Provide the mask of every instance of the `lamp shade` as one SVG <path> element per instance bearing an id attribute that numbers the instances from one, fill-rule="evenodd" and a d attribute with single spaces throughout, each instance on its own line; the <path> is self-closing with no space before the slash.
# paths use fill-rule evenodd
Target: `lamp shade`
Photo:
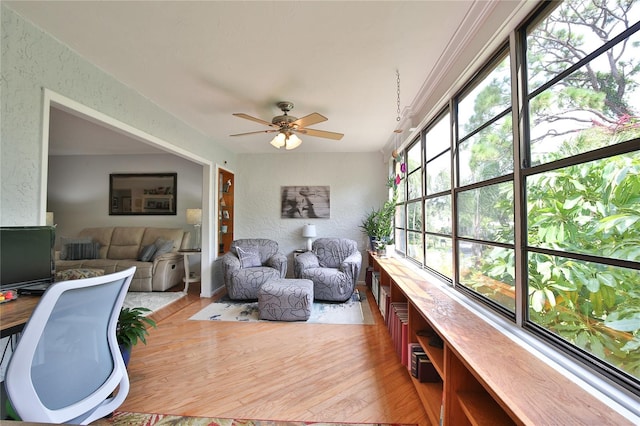
<path id="1" fill-rule="evenodd" d="M 202 210 L 200 209 L 187 209 L 186 212 L 186 218 L 187 224 L 196 225 L 200 225 L 202 222 Z"/>
<path id="2" fill-rule="evenodd" d="M 306 238 L 309 238 L 316 237 L 316 229 L 315 225 L 310 224 L 306 224 L 305 226 L 304 224 L 302 236 Z"/>
<path id="3" fill-rule="evenodd" d="M 286 147 L 284 147 L 288 150 L 291 150 L 296 148 L 301 145 L 302 142 L 301 139 L 294 134 L 291 134 L 287 137 L 286 142 Z"/>
<path id="4" fill-rule="evenodd" d="M 285 145 L 285 141 L 286 135 L 283 133 L 278 133 L 272 140 L 271 142 L 270 142 L 272 146 L 279 149 L 281 147 Z"/>

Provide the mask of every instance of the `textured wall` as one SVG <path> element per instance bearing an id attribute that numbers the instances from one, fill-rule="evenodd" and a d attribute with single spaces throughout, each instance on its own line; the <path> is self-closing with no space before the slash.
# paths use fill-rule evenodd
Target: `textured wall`
<path id="1" fill-rule="evenodd" d="M 356 240 L 361 251 L 366 249 L 367 237 L 359 227 L 362 219 L 371 208 L 378 208 L 387 195 L 386 180 L 387 167 L 379 153 L 327 154 L 297 154 L 293 152 L 285 154 L 259 155 L 243 154 L 238 157 L 238 167 L 235 177 L 236 184 L 235 201 L 236 212 L 234 238 L 262 237 L 278 241 L 281 249 L 289 258 L 288 276 L 292 274 L 292 250 L 305 247 L 306 241 L 302 236 L 302 227 L 308 222 L 316 225 L 318 237 L 344 237 Z M 280 219 L 280 186 L 295 186 L 299 185 L 329 185 L 331 194 L 331 217 L 327 219 Z"/>
<path id="2" fill-rule="evenodd" d="M 47 207 L 40 205 L 42 173 L 42 126 L 43 88 L 47 88 L 179 147 L 198 154 L 214 163 L 228 161 L 230 168 L 235 165 L 235 155 L 213 142 L 197 131 L 189 127 L 76 54 L 71 50 L 25 20 L 4 5 L 0 5 L 2 17 L 1 33 L 0 94 L 1 100 L 0 133 L 0 223 L 4 225 L 28 225 L 37 224 L 40 213 Z"/>

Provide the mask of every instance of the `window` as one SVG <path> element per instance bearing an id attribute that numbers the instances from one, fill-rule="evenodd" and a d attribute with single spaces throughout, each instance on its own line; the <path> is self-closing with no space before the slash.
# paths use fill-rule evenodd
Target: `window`
<path id="1" fill-rule="evenodd" d="M 453 279 L 453 268 L 451 190 L 451 117 L 449 113 L 443 113 L 428 129 L 425 136 L 426 154 L 426 187 L 424 203 L 425 219 L 425 266 L 449 280 Z"/>
<path id="2" fill-rule="evenodd" d="M 634 392 L 640 391 L 640 2 L 631 0 L 589 2 L 570 0 L 563 2 L 542 2 L 539 11 L 514 34 L 519 46 L 503 45 L 449 103 L 421 132 L 421 141 L 415 140 L 402 154 L 407 157 L 406 196 L 399 201 L 396 218 L 406 239 L 406 255 L 465 294 L 484 303 L 536 335 Z M 523 108 L 513 108 L 514 101 Z"/>
<path id="3" fill-rule="evenodd" d="M 459 136 L 457 162 L 459 173 L 455 191 L 457 203 L 456 216 L 458 267 L 457 283 L 479 296 L 514 314 L 515 310 L 514 196 L 513 191 L 513 140 L 512 136 L 510 58 L 505 49 L 470 85 L 470 89 L 465 90 L 459 98 L 456 126 Z"/>
<path id="4" fill-rule="evenodd" d="M 526 50 L 528 79 L 529 167 L 522 171 L 526 177 L 528 324 L 553 341 L 606 370 L 616 369 L 616 379 L 637 385 L 640 374 L 640 186 L 640 78 L 640 32 L 640 2 L 603 2 L 585 3 L 570 1 L 562 4 L 538 22 L 527 27 Z"/>
<path id="5" fill-rule="evenodd" d="M 407 222 L 406 233 L 407 243 L 405 252 L 408 257 L 420 263 L 424 262 L 422 223 L 423 214 L 422 209 L 423 179 L 422 171 L 423 169 L 423 152 L 421 139 L 417 138 L 406 150 L 406 156 L 405 173 L 399 176 L 406 176 L 407 184 Z M 400 169 L 400 174 L 404 171 Z"/>

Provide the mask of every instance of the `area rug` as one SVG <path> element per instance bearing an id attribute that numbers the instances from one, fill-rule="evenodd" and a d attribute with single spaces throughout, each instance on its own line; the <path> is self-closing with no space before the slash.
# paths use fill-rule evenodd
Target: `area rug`
<path id="1" fill-rule="evenodd" d="M 350 299 L 343 303 L 314 302 L 309 320 L 295 323 L 349 324 L 374 324 L 374 319 L 365 295 L 356 290 Z M 267 321 L 259 319 L 258 310 L 258 302 L 250 302 L 232 301 L 226 296 L 220 300 L 212 303 L 191 317 L 190 320 L 230 321 L 247 322 Z"/>
<path id="2" fill-rule="evenodd" d="M 143 307 L 151 310 L 145 315 L 149 315 L 156 311 L 185 296 L 185 293 L 181 292 L 127 292 L 123 306 L 126 308 Z"/>
<path id="3" fill-rule="evenodd" d="M 124 412 L 116 411 L 111 418 L 92 423 L 92 425 L 98 426 L 102 425 L 129 426 L 227 426 L 318 426 L 395 426 L 410 426 L 408 425 L 374 423 L 376 424 L 352 423 L 333 423 L 280 421 L 231 419 L 203 417 L 186 417 L 174 415 L 154 414 Z"/>

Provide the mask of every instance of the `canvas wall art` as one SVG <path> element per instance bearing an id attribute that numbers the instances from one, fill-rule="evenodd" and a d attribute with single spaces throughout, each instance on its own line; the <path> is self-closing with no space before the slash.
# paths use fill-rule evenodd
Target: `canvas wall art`
<path id="1" fill-rule="evenodd" d="M 281 186 L 281 218 L 330 218 L 330 186 Z"/>

